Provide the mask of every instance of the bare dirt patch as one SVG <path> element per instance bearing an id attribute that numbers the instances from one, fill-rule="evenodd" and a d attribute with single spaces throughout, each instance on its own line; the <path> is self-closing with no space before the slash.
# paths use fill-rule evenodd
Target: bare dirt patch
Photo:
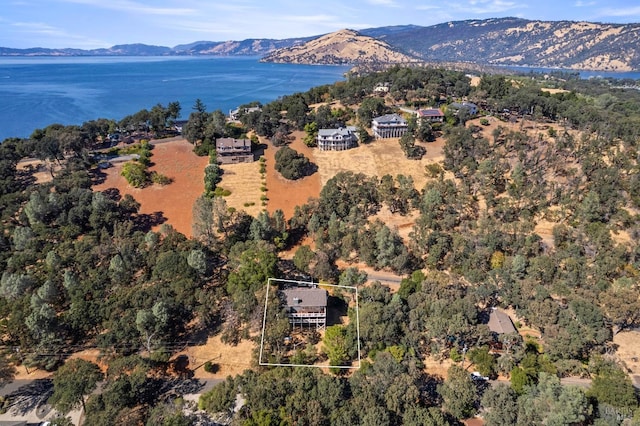
<path id="1" fill-rule="evenodd" d="M 219 334 L 208 338 L 206 344 L 195 346 L 190 346 L 175 355 L 174 358 L 187 355 L 189 363 L 188 368 L 193 370 L 195 378 L 207 379 L 214 378 L 223 379 L 230 375 L 235 376 L 241 374 L 246 370 L 252 368 L 252 355 L 255 345 L 252 340 L 242 340 L 239 344 L 234 346 L 223 343 Z M 219 366 L 217 373 L 209 373 L 204 370 L 204 364 L 208 361 Z"/>
<path id="2" fill-rule="evenodd" d="M 121 195 L 130 194 L 141 204 L 140 213 L 152 215 L 160 214 L 165 218 L 167 223 L 188 237 L 192 235 L 192 207 L 196 199 L 204 192 L 204 169 L 208 162 L 208 157 L 198 157 L 192 152 L 193 146 L 183 138 L 166 142 L 153 142 L 154 146 L 151 159 L 154 164 L 150 169 L 171 178 L 173 182 L 166 186 L 154 185 L 140 189 L 131 187 L 121 175 L 122 165 L 119 164 L 105 170 L 106 178 L 104 182 L 94 186 L 94 190 L 101 191 L 111 188 L 119 189 Z"/>
<path id="3" fill-rule="evenodd" d="M 380 211 L 369 219 L 373 221 L 377 219 L 384 223 L 391 229 L 397 231 L 400 236 L 406 244 L 410 241 L 409 235 L 413 229 L 413 225 L 415 224 L 415 220 L 419 217 L 420 213 L 416 210 L 407 215 L 393 214 L 386 205 L 381 207 Z"/>
<path id="4" fill-rule="evenodd" d="M 540 90 L 551 94 L 564 93 L 569 93 L 569 91 L 564 89 L 552 88 L 541 88 Z"/>
<path id="5" fill-rule="evenodd" d="M 55 173 L 62 169 L 60 165 L 36 159 L 29 159 L 18 162 L 16 169 L 30 174 L 35 180 L 36 184 L 41 184 L 51 182 L 53 179 L 51 172 Z"/>
<path id="6" fill-rule="evenodd" d="M 266 194 L 268 198 L 267 207 L 268 211 L 273 212 L 278 209 L 282 210 L 286 218 L 291 218 L 293 214 L 295 206 L 305 204 L 310 197 L 318 198 L 321 188 L 321 180 L 318 172 L 311 175 L 295 181 L 288 180 L 281 176 L 275 169 L 275 154 L 279 148 L 274 146 L 268 141 L 261 140 L 262 143 L 266 143 L 265 155 L 267 168 L 266 179 L 268 192 Z M 295 138 L 289 147 L 306 156 L 312 162 L 316 163 L 313 149 L 306 146 L 302 141 L 305 132 L 293 132 Z"/>

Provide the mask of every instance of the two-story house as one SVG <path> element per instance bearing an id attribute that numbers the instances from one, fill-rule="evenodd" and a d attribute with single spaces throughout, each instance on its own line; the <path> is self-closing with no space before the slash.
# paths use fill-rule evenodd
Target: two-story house
<path id="1" fill-rule="evenodd" d="M 316 140 L 319 150 L 324 151 L 343 151 L 357 146 L 357 142 L 358 140 L 356 128 L 353 126 L 348 126 L 346 127 L 341 127 L 337 129 L 320 129 Z"/>
<path id="2" fill-rule="evenodd" d="M 408 130 L 408 123 L 403 117 L 397 114 L 389 114 L 374 118 L 372 122 L 372 129 L 375 139 L 394 138 L 398 138 L 404 135 Z"/>
<path id="3" fill-rule="evenodd" d="M 251 141 L 248 139 L 220 138 L 216 140 L 216 145 L 217 161 L 221 164 L 247 163 L 255 161 L 251 148 Z"/>

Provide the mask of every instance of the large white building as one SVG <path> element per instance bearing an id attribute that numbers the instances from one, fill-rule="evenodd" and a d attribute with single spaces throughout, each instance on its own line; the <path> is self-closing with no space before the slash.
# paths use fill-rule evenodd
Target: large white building
<path id="1" fill-rule="evenodd" d="M 355 147 L 357 144 L 357 132 L 355 127 L 351 126 L 341 127 L 337 129 L 322 129 L 318 130 L 317 143 L 319 150 L 324 151 L 340 151 L 349 149 Z"/>
<path id="2" fill-rule="evenodd" d="M 394 138 L 402 137 L 408 130 L 408 123 L 404 118 L 397 114 L 388 114 L 383 116 L 374 118 L 372 122 L 372 129 L 375 139 Z"/>

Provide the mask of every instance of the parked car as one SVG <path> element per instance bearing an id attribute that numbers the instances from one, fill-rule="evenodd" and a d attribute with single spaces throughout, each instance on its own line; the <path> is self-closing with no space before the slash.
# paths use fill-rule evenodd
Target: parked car
<path id="1" fill-rule="evenodd" d="M 481 380 L 488 381 L 489 379 L 489 377 L 483 376 L 478 372 L 476 371 L 471 373 L 471 378 L 474 380 Z"/>

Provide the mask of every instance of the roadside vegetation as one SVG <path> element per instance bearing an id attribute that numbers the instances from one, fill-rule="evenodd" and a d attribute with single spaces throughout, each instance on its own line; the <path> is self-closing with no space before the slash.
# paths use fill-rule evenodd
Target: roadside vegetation
<path id="1" fill-rule="evenodd" d="M 84 404 L 87 424 L 193 424 L 196 418 L 184 412 L 165 383 L 180 376 L 172 355 L 198 336 L 218 333 L 230 345 L 255 336 L 260 329 L 267 277 L 311 278 L 359 288 L 359 335 L 353 321 L 327 330 L 324 353 L 311 350 L 293 356 L 326 357 L 344 365 L 356 360 L 354 340 L 360 338 L 363 368 L 350 375 L 313 369 L 255 368 L 228 379 L 201 398 L 200 407 L 211 413 L 226 413 L 238 424 L 421 424 L 447 425 L 481 412 L 489 424 L 620 424 L 620 418 L 639 419 L 638 401 L 626 369 L 615 360 L 612 336 L 640 325 L 639 165 L 640 91 L 615 88 L 607 79 L 580 80 L 567 73 L 518 76 L 484 75 L 474 88 L 464 73 L 439 69 L 395 67 L 281 98 L 239 118 L 242 126 L 229 124 L 197 102 L 184 131 L 196 150 L 210 154 L 216 138 L 253 131 L 277 145 L 286 145 L 293 130 L 308 131 L 339 123 L 368 128 L 372 116 L 396 111 L 394 105 L 437 106 L 464 99 L 476 102 L 484 119 L 501 124 L 488 136 L 464 114 L 445 111 L 445 124 L 416 126 L 401 145 L 410 158 L 437 136 L 445 138 L 444 161 L 424 168 L 429 177 L 424 187 L 416 189 L 412 175 L 367 176 L 344 170 L 327 181 L 318 198 L 298 207 L 288 221 L 280 210 L 252 215 L 230 208 L 216 195 L 219 172 L 214 156 L 205 178 L 203 195 L 194 206 L 194 236 L 190 240 L 166 223 L 156 232 L 133 197 L 91 190 L 95 161 L 90 153 L 110 131 L 104 120 L 77 126 L 53 126 L 35 131 L 30 139 L 6 139 L 0 146 L 0 213 L 4 231 L 0 236 L 0 326 L 3 349 L 0 365 L 16 364 L 55 371 L 53 404 L 62 411 Z M 519 333 L 498 335 L 489 330 L 485 319 L 493 306 L 511 310 L 522 324 L 538 331 L 540 337 L 523 338 Z M 35 185 L 30 174 L 17 171 L 18 160 L 31 156 L 62 166 L 49 183 Z M 99 348 L 107 374 L 100 394 L 90 392 L 102 373 L 93 366 L 65 361 L 73 352 L 86 347 Z M 354 266 L 360 263 L 404 276 L 397 292 L 379 283 L 364 286 L 367 277 Z M 269 350 L 278 359 L 292 356 L 281 343 L 291 332 L 286 319 L 267 329 Z M 289 147 L 279 147 L 281 173 L 293 176 L 308 164 Z M 383 207 L 395 215 L 415 218 L 408 238 L 376 217 Z M 427 358 L 452 364 L 445 379 L 424 369 Z M 589 390 L 559 384 L 565 375 L 591 378 Z M 375 85 L 389 82 L 390 91 L 384 98 L 371 95 Z M 493 387 L 469 372 L 509 381 Z M 294 250 L 293 261 L 281 260 L 281 250 Z M 234 411 L 237 393 L 245 402 L 242 410 Z M 547 224 L 549 233 L 541 235 L 538 224 Z M 6 381 L 14 372 L 0 369 Z M 554 94 L 541 88 L 565 89 Z"/>

